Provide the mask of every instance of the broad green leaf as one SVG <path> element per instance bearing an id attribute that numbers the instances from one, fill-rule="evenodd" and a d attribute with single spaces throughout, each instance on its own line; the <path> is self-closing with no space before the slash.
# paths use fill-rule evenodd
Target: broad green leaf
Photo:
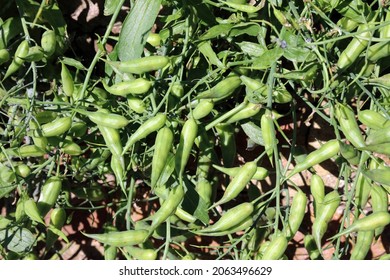
<path id="1" fill-rule="evenodd" d="M 35 237 L 33 235 L 28 229 L 24 228 L 16 227 L 16 226 L 11 228 L 0 230 L 0 243 L 4 247 L 13 252 L 18 253 L 22 253 L 30 251 L 35 241 Z"/>
<path id="2" fill-rule="evenodd" d="M 103 15 L 104 14 L 106 16 L 112 15 L 115 11 L 116 7 L 119 5 L 120 1 L 121 0 L 105 0 L 104 5 Z"/>
<path id="3" fill-rule="evenodd" d="M 190 7 L 193 7 L 195 16 L 205 23 L 208 26 L 212 26 L 216 24 L 216 19 L 213 13 L 213 11 L 211 11 L 210 6 L 205 4 L 203 0 L 189 0 L 187 5 Z"/>
<path id="4" fill-rule="evenodd" d="M 241 126 L 246 135 L 255 143 L 259 145 L 264 146 L 264 141 L 262 137 L 262 135 L 261 128 L 252 122 L 248 122 L 241 124 Z"/>
<path id="5" fill-rule="evenodd" d="M 275 47 L 275 48 L 265 51 L 261 56 L 254 60 L 254 61 L 251 68 L 261 70 L 268 69 L 272 64 L 276 63 L 283 54 L 283 49 L 279 47 Z"/>
<path id="6" fill-rule="evenodd" d="M 259 33 L 261 28 L 258 24 L 254 23 L 242 23 L 234 25 L 234 26 L 229 33 L 229 36 L 234 37 L 236 37 L 242 35 L 257 36 Z"/>
<path id="7" fill-rule="evenodd" d="M 292 30 L 286 29 L 282 29 L 282 31 L 279 39 L 281 40 L 280 43 L 284 51 L 283 55 L 287 60 L 298 62 L 302 62 L 314 59 L 315 55 L 311 51 L 310 49 L 306 47 L 306 43 L 304 39 L 299 35 L 294 34 Z"/>
<path id="8" fill-rule="evenodd" d="M 135 4 L 131 11 L 125 20 L 119 36 L 118 49 L 118 56 L 121 61 L 125 61 L 141 57 L 149 33 L 156 19 L 160 9 L 161 0 L 140 0 L 135 2 Z"/>
<path id="9" fill-rule="evenodd" d="M 22 32 L 22 27 L 21 23 L 20 18 L 16 17 L 10 17 L 1 24 L 0 31 L 0 49 L 8 48 L 7 47 L 9 42 L 16 36 Z"/>
<path id="10" fill-rule="evenodd" d="M 207 40 L 215 38 L 221 36 L 226 36 L 228 35 L 230 31 L 234 26 L 233 24 L 220 24 L 212 27 L 205 33 L 199 38 L 202 40 Z"/>
<path id="11" fill-rule="evenodd" d="M 247 41 L 242 41 L 244 42 L 240 42 L 236 44 L 241 48 L 242 52 L 250 57 L 258 57 L 268 50 L 261 45 L 260 44 Z"/>

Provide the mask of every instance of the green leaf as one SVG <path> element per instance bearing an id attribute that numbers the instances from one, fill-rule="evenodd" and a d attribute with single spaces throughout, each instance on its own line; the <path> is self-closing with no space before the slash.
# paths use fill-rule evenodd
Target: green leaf
<path id="1" fill-rule="evenodd" d="M 240 23 L 242 24 L 238 24 L 234 25 L 234 26 L 229 33 L 229 36 L 235 37 L 246 34 L 246 35 L 253 36 L 257 36 L 261 30 L 261 28 L 258 24 L 254 23 Z"/>
<path id="2" fill-rule="evenodd" d="M 33 235 L 28 229 L 24 228 L 17 227 L 16 226 L 4 230 L 0 230 L 0 242 L 2 246 L 13 252 L 18 253 L 22 253 L 30 251 L 35 241 L 35 237 Z"/>
<path id="3" fill-rule="evenodd" d="M 228 35 L 230 31 L 234 26 L 233 24 L 220 24 L 212 27 L 205 33 L 199 38 L 202 40 L 207 40 L 215 38 L 221 36 L 223 37 Z"/>
<path id="4" fill-rule="evenodd" d="M 123 26 L 121 32 L 119 36 L 118 49 L 118 53 L 120 61 L 125 61 L 141 57 L 149 33 L 156 19 L 160 9 L 161 0 L 145 0 L 141 1 L 136 1 L 134 7 L 132 7 L 131 11 L 124 21 Z"/>
<path id="5" fill-rule="evenodd" d="M 11 17 L 1 24 L 0 33 L 0 49 L 8 48 L 7 47 L 9 42 L 15 37 L 22 32 L 22 25 L 19 17 Z"/>
<path id="6" fill-rule="evenodd" d="M 261 56 L 254 60 L 254 61 L 251 68 L 254 69 L 263 70 L 267 69 L 273 64 L 279 60 L 279 59 L 283 54 L 283 49 L 279 47 L 275 47 L 275 48 L 265 51 Z"/>
<path id="7" fill-rule="evenodd" d="M 250 57 L 258 57 L 268 50 L 261 45 L 260 44 L 246 41 L 244 41 L 236 44 L 241 48 L 242 52 Z"/>
<path id="8" fill-rule="evenodd" d="M 55 234 L 60 237 L 67 243 L 69 243 L 69 241 L 66 235 L 60 230 L 51 225 L 49 225 L 49 230 L 53 232 Z"/>
<path id="9" fill-rule="evenodd" d="M 104 4 L 104 8 L 103 12 L 104 16 L 108 16 L 113 14 L 114 13 L 117 6 L 119 5 L 120 1 L 121 0 L 105 0 Z"/>
<path id="10" fill-rule="evenodd" d="M 252 122 L 248 122 L 241 124 L 241 126 L 244 132 L 250 139 L 250 140 L 259 145 L 264 146 L 264 141 L 262 135 L 261 128 Z"/>
<path id="11" fill-rule="evenodd" d="M 207 206 L 205 202 L 199 195 L 196 191 L 193 185 L 186 179 L 184 179 L 184 182 L 187 189 L 183 201 L 181 205 L 182 209 L 192 215 L 198 219 L 203 223 L 206 225 L 209 221 Z"/>
<path id="12" fill-rule="evenodd" d="M 224 67 L 223 66 L 223 64 L 217 56 L 213 49 L 212 49 L 210 41 L 202 41 L 198 46 L 199 51 L 207 58 L 210 63 L 220 68 Z"/>

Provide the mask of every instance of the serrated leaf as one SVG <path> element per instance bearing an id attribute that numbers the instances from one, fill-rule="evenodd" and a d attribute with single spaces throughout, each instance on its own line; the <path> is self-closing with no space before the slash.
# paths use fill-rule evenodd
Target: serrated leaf
<path id="1" fill-rule="evenodd" d="M 262 135 L 261 128 L 252 122 L 247 122 L 242 124 L 241 125 L 241 126 L 245 134 L 255 143 L 259 145 L 264 146 L 264 141 Z"/>
<path id="2" fill-rule="evenodd" d="M 136 1 L 134 7 L 132 7 L 131 11 L 126 18 L 124 22 L 119 36 L 118 49 L 118 53 L 120 61 L 125 61 L 141 57 L 149 33 L 154 24 L 160 9 L 161 0 L 144 0 L 142 1 Z"/>
<path id="3" fill-rule="evenodd" d="M 17 227 L 16 226 L 4 230 L 0 230 L 0 243 L 4 247 L 13 252 L 18 253 L 22 253 L 30 251 L 31 248 L 35 241 L 35 237 L 28 229 L 24 228 Z"/>

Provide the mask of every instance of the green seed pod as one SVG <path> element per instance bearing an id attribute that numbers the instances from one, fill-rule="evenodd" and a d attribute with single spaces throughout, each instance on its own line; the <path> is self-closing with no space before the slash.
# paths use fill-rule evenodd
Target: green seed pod
<path id="1" fill-rule="evenodd" d="M 141 125 L 130 137 L 127 142 L 123 150 L 123 154 L 127 152 L 130 147 L 140 140 L 145 138 L 150 134 L 160 129 L 164 126 L 167 119 L 165 114 L 161 113 L 157 113 L 155 116 L 149 119 L 142 124 Z"/>
<path id="2" fill-rule="evenodd" d="M 117 231 L 119 232 L 114 231 L 106 233 L 98 234 L 88 234 L 83 232 L 81 233 L 92 239 L 94 239 L 101 243 L 117 247 L 122 247 L 134 245 L 142 244 L 148 236 L 148 230 L 137 230 Z"/>
<path id="3" fill-rule="evenodd" d="M 146 110 L 145 104 L 143 100 L 139 98 L 129 95 L 127 96 L 127 100 L 129 108 L 139 114 L 143 114 Z"/>
<path id="4" fill-rule="evenodd" d="M 61 70 L 61 81 L 63 89 L 64 92 L 66 96 L 70 97 L 73 95 L 74 91 L 74 83 L 73 78 L 69 70 L 65 64 L 66 63 L 62 63 Z"/>
<path id="5" fill-rule="evenodd" d="M 359 151 L 352 146 L 341 141 L 339 141 L 340 148 L 340 152 L 343 158 L 345 158 L 350 164 L 354 165 L 358 165 L 360 161 L 360 155 Z"/>
<path id="6" fill-rule="evenodd" d="M 196 120 L 202 119 L 203 118 L 207 116 L 213 110 L 214 106 L 214 102 L 212 100 L 204 99 L 206 100 L 201 100 L 196 106 L 194 110 L 192 110 L 192 117 Z M 191 117 L 191 114 L 190 115 Z"/>
<path id="7" fill-rule="evenodd" d="M 213 208 L 221 204 L 228 202 L 237 197 L 253 177 L 257 169 L 257 165 L 256 162 L 252 161 L 246 163 L 242 166 L 240 171 L 237 176 L 234 177 L 227 187 L 224 193 L 222 198 L 211 206 L 210 208 Z"/>
<path id="8" fill-rule="evenodd" d="M 196 138 L 198 133 L 198 126 L 197 121 L 190 117 L 184 124 L 181 131 L 180 137 L 180 141 L 176 151 L 175 160 L 175 169 L 178 175 L 182 176 L 188 161 Z"/>
<path id="9" fill-rule="evenodd" d="M 315 240 L 318 249 L 321 249 L 321 241 L 323 236 L 328 228 L 328 224 L 332 219 L 334 214 L 339 206 L 341 199 L 337 191 L 333 191 L 324 196 L 324 200 L 318 212 L 318 216 L 316 217 L 312 227 L 312 234 Z"/>
<path id="10" fill-rule="evenodd" d="M 144 57 L 127 61 L 116 62 L 112 61 L 107 61 L 108 64 L 116 68 L 120 71 L 125 73 L 140 74 L 157 70 L 161 69 L 168 65 L 169 61 L 168 57 L 162 56 L 158 56 L 154 56 Z"/>
<path id="11" fill-rule="evenodd" d="M 234 75 L 230 76 L 229 76 L 215 85 L 215 86 L 203 92 L 199 93 L 196 97 L 198 99 L 211 99 L 214 101 L 219 101 L 224 99 L 232 95 L 235 91 L 241 84 L 241 80 L 238 76 Z"/>
<path id="12" fill-rule="evenodd" d="M 184 189 L 181 185 L 174 187 L 170 190 L 168 195 L 157 212 L 149 218 L 152 219 L 152 223 L 149 229 L 149 235 L 151 235 L 156 228 L 164 222 L 171 216 L 175 213 L 178 207 L 182 201 L 184 197 Z"/>
<path id="13" fill-rule="evenodd" d="M 370 193 L 371 193 L 371 202 L 372 208 L 374 213 L 378 212 L 387 211 L 389 206 L 388 195 L 386 191 L 383 187 L 379 186 L 373 186 Z M 380 236 L 380 234 L 384 231 L 384 227 L 380 227 L 380 228 L 375 229 L 375 236 Z"/>
<path id="14" fill-rule="evenodd" d="M 46 57 L 50 57 L 55 53 L 56 47 L 56 36 L 54 31 L 52 30 L 47 30 L 42 34 L 41 41 L 41 46 L 43 50 Z"/>
<path id="15" fill-rule="evenodd" d="M 162 127 L 158 132 L 156 137 L 155 144 L 154 153 L 152 162 L 151 185 L 153 189 L 156 185 L 158 180 L 167 162 L 168 156 L 172 148 L 173 140 L 173 133 L 170 128 L 166 127 Z"/>
<path id="16" fill-rule="evenodd" d="M 142 248 L 134 246 L 126 246 L 125 249 L 134 259 L 139 260 L 156 260 L 158 255 L 157 251 L 153 249 Z"/>
<path id="17" fill-rule="evenodd" d="M 299 188 L 298 190 L 294 197 L 292 202 L 288 219 L 288 223 L 283 232 L 284 232 L 287 239 L 288 240 L 292 239 L 295 235 L 299 228 L 303 220 L 305 213 L 306 206 L 307 202 L 307 198 L 305 194 Z"/>
<path id="18" fill-rule="evenodd" d="M 130 94 L 139 95 L 146 94 L 144 93 L 148 92 L 152 84 L 152 82 L 143 78 L 137 78 L 137 79 L 126 81 L 120 82 L 113 85 L 109 87 L 103 79 L 102 83 L 104 87 L 105 90 L 110 93 L 117 96 L 126 96 Z"/>
<path id="19" fill-rule="evenodd" d="M 213 187 L 211 183 L 207 180 L 203 178 L 200 178 L 197 182 L 195 189 L 196 191 L 206 204 L 206 207 L 209 207 L 211 205 L 213 193 Z"/>
<path id="20" fill-rule="evenodd" d="M 356 187 L 354 199 L 356 204 L 360 209 L 364 209 L 369 198 L 372 187 L 370 180 L 365 177 L 362 173 L 359 173 L 359 174 L 355 180 L 357 180 L 356 183 Z"/>
<path id="21" fill-rule="evenodd" d="M 41 130 L 40 131 L 41 135 L 38 134 L 40 133 L 36 131 L 35 136 L 37 137 L 41 136 L 46 137 L 61 136 L 65 133 L 71 128 L 72 122 L 72 118 L 70 117 L 62 117 L 50 122 L 45 124 L 41 126 Z"/>
<path id="22" fill-rule="evenodd" d="M 324 183 L 322 179 L 319 175 L 315 174 L 313 174 L 311 178 L 310 186 L 310 190 L 312 195 L 314 199 L 314 208 L 315 216 L 318 216 L 318 214 L 320 210 L 320 205 L 323 203 L 325 195 L 325 188 Z"/>
<path id="23" fill-rule="evenodd" d="M 390 129 L 388 128 L 384 128 L 386 129 L 375 130 L 377 131 L 371 131 L 367 137 L 366 140 L 367 145 L 374 146 L 380 144 L 389 144 L 390 142 Z"/>
<path id="24" fill-rule="evenodd" d="M 35 145 L 25 145 L 18 148 L 17 151 L 16 155 L 22 158 L 29 157 L 42 157 L 45 153 L 45 151 Z"/>
<path id="25" fill-rule="evenodd" d="M 230 209 L 225 213 L 221 216 L 221 218 L 214 224 L 203 229 L 196 231 L 196 233 L 200 233 L 213 232 L 228 230 L 230 228 L 235 226 L 239 224 L 252 214 L 254 210 L 253 204 L 248 202 L 244 202 Z"/>
<path id="26" fill-rule="evenodd" d="M 261 116 L 261 128 L 262 136 L 264 143 L 265 150 L 270 161 L 272 165 L 273 163 L 273 158 L 274 148 L 277 142 L 275 128 L 272 117 L 272 113 L 271 111 L 267 109 L 265 113 Z"/>
<path id="27" fill-rule="evenodd" d="M 121 115 L 116 114 L 107 112 L 104 110 L 102 110 L 94 112 L 90 112 L 77 110 L 79 112 L 88 116 L 89 119 L 93 122 L 98 125 L 104 126 L 116 129 L 120 129 L 123 128 L 128 125 L 129 121 L 128 119 Z"/>
<path id="28" fill-rule="evenodd" d="M 24 62 L 23 58 L 28 54 L 29 46 L 28 42 L 27 40 L 23 40 L 19 45 L 15 52 L 15 55 L 11 63 L 8 68 L 6 73 L 3 78 L 3 80 L 7 79 L 10 76 L 20 69 L 20 68 Z"/>
<path id="29" fill-rule="evenodd" d="M 232 177 L 234 177 L 238 175 L 241 170 L 241 168 L 240 167 L 236 167 L 228 168 L 223 167 L 213 164 L 212 166 L 216 169 Z M 254 180 L 264 180 L 269 174 L 268 170 L 262 167 L 257 167 L 256 171 L 252 178 Z"/>
<path id="30" fill-rule="evenodd" d="M 368 127 L 372 129 L 383 129 L 390 126 L 390 120 L 386 119 L 384 116 L 377 112 L 376 111 L 367 109 L 368 110 L 360 110 L 358 113 L 358 117 L 359 121 Z"/>
<path id="31" fill-rule="evenodd" d="M 268 245 L 262 256 L 262 260 L 277 260 L 281 258 L 286 250 L 287 249 L 288 241 L 286 237 L 283 233 L 276 233 L 276 237 L 274 235 L 271 241 Z"/>
<path id="32" fill-rule="evenodd" d="M 309 234 L 304 237 L 304 246 L 308 253 L 311 260 L 316 260 L 320 259 L 321 254 L 316 244 L 313 236 Z"/>
<path id="33" fill-rule="evenodd" d="M 1 65 L 9 61 L 11 57 L 10 56 L 9 51 L 6 49 L 1 49 L 0 52 L 0 65 Z"/>
<path id="34" fill-rule="evenodd" d="M 335 115 L 340 125 L 342 131 L 345 136 L 348 140 L 350 142 L 357 148 L 361 148 L 365 146 L 365 142 L 362 134 L 355 118 L 355 114 L 350 106 L 343 104 L 337 103 L 335 109 Z"/>
<path id="35" fill-rule="evenodd" d="M 102 125 L 98 125 L 98 128 L 103 137 L 107 147 L 114 156 L 118 157 L 118 158 L 122 156 L 123 150 L 120 135 L 118 129 L 113 128 L 104 126 Z"/>
<path id="36" fill-rule="evenodd" d="M 248 102 L 246 106 L 241 110 L 237 113 L 232 116 L 225 121 L 228 125 L 229 124 L 241 121 L 242 120 L 246 120 L 252 117 L 253 117 L 259 113 L 262 107 L 261 105 Z"/>
<path id="37" fill-rule="evenodd" d="M 42 187 L 40 195 L 37 204 L 38 209 L 41 216 L 44 217 L 55 204 L 57 200 L 62 189 L 62 180 L 58 177 L 54 176 L 56 177 L 52 177 L 48 178 Z"/>
<path id="38" fill-rule="evenodd" d="M 292 169 L 285 179 L 287 179 L 291 178 L 294 175 L 310 168 L 317 164 L 329 159 L 338 154 L 339 150 L 340 150 L 339 143 L 337 139 L 332 139 L 327 142 L 320 147 L 316 150 L 312 152 L 301 162 L 297 164 L 296 165 L 293 170 Z"/>
<path id="39" fill-rule="evenodd" d="M 160 46 L 161 42 L 161 38 L 159 34 L 150 32 L 147 38 L 146 42 L 150 44 L 151 46 L 155 47 Z"/>
<path id="40" fill-rule="evenodd" d="M 349 234 L 353 232 L 368 231 L 372 231 L 379 228 L 387 226 L 390 222 L 390 213 L 386 211 L 382 211 L 380 212 L 376 212 L 362 218 L 354 221 L 352 225 L 332 237 L 334 239 L 339 237 L 345 235 Z"/>
<path id="41" fill-rule="evenodd" d="M 28 165 L 24 164 L 19 164 L 15 166 L 15 173 L 19 176 L 23 178 L 24 178 L 28 177 L 31 173 L 31 169 Z"/>
<path id="42" fill-rule="evenodd" d="M 53 121 L 58 117 L 58 113 L 53 111 L 39 111 L 41 112 L 37 112 L 35 116 L 36 121 L 40 124 L 43 124 L 48 123 Z"/>
<path id="43" fill-rule="evenodd" d="M 362 231 L 358 233 L 355 245 L 354 245 L 350 258 L 350 260 L 364 260 L 367 254 L 371 247 L 372 242 L 374 238 L 374 231 Z"/>

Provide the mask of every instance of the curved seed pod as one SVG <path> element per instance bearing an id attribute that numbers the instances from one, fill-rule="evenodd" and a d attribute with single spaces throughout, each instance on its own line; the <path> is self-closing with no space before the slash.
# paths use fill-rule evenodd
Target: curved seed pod
<path id="1" fill-rule="evenodd" d="M 262 256 L 262 260 L 277 260 L 281 258 L 286 250 L 287 249 L 288 241 L 286 237 L 283 233 L 276 233 L 273 237 L 272 239 L 265 250 Z"/>
<path id="2" fill-rule="evenodd" d="M 237 176 L 241 169 L 240 167 L 235 167 L 227 168 L 213 164 L 212 166 L 216 169 L 232 177 L 233 177 Z M 269 171 L 266 169 L 262 167 L 257 167 L 256 171 L 252 178 L 254 180 L 263 180 L 269 175 Z"/>
<path id="3" fill-rule="evenodd" d="M 134 259 L 139 260 L 156 260 L 158 255 L 156 250 L 152 249 L 142 248 L 134 246 L 126 246 L 125 249 Z"/>
<path id="4" fill-rule="evenodd" d="M 153 132 L 157 131 L 162 128 L 165 124 L 166 120 L 166 115 L 162 113 L 158 113 L 153 117 L 144 122 L 130 137 L 127 142 L 123 150 L 123 154 L 127 152 L 129 148 L 135 144 L 138 141 L 146 137 Z"/>
<path id="5" fill-rule="evenodd" d="M 74 90 L 74 83 L 73 78 L 69 70 L 65 64 L 66 63 L 62 63 L 61 72 L 61 79 L 63 90 L 66 96 L 70 97 L 73 96 Z"/>
<path id="6" fill-rule="evenodd" d="M 105 90 L 110 93 L 117 96 L 126 96 L 130 94 L 140 95 L 145 93 L 148 92 L 152 84 L 153 83 L 143 78 L 137 78 L 137 79 L 126 81 L 120 82 L 115 84 L 109 87 L 103 79 L 102 83 Z"/>
<path id="7" fill-rule="evenodd" d="M 314 238 L 317 245 L 318 249 L 321 249 L 321 241 L 323 236 L 328 228 L 328 224 L 339 206 L 341 199 L 337 191 L 332 191 L 325 196 L 319 212 L 317 217 L 316 217 L 312 227 L 312 234 Z"/>
<path id="8" fill-rule="evenodd" d="M 224 193 L 222 198 L 211 206 L 210 208 L 213 208 L 221 204 L 223 204 L 230 201 L 238 196 L 239 194 L 245 187 L 253 177 L 257 169 L 257 165 L 256 162 L 252 161 L 246 163 L 242 166 L 240 171 L 237 176 L 234 177 L 227 187 Z"/>
<path id="9" fill-rule="evenodd" d="M 371 202 L 372 208 L 374 213 L 384 211 L 388 211 L 389 203 L 388 199 L 388 195 L 385 189 L 381 186 L 372 186 L 371 191 Z M 375 229 L 375 236 L 379 236 L 383 231 L 385 227 L 382 227 Z"/>
<path id="10" fill-rule="evenodd" d="M 169 62 L 169 58 L 164 56 L 151 56 L 147 57 L 144 57 L 127 61 L 123 61 L 119 62 L 115 61 L 107 61 L 108 64 L 116 68 L 120 71 L 125 73 L 140 74 L 157 70 L 161 69 L 168 65 Z"/>
<path id="11" fill-rule="evenodd" d="M 4 76 L 3 79 L 3 81 L 20 69 L 20 68 L 24 62 L 24 58 L 28 53 L 29 48 L 29 44 L 27 40 L 23 40 L 19 45 L 15 52 L 15 55 L 10 65 L 8 66 L 7 71 Z"/>
<path id="12" fill-rule="evenodd" d="M 175 169 L 178 175 L 182 176 L 183 173 L 189 159 L 191 151 L 198 133 L 198 125 L 195 119 L 190 118 L 185 122 L 181 131 L 180 137 L 180 141 L 176 152 L 175 159 Z"/>
<path id="13" fill-rule="evenodd" d="M 227 230 L 239 224 L 252 214 L 254 210 L 253 204 L 248 202 L 244 202 L 230 209 L 225 213 L 224 213 L 218 221 L 214 224 L 203 229 L 196 231 L 196 233 L 199 233 L 214 232 Z"/>
<path id="14" fill-rule="evenodd" d="M 382 227 L 384 227 L 390 224 L 390 213 L 386 211 L 379 211 L 381 212 L 376 212 L 355 221 L 349 227 L 337 234 L 332 237 L 332 239 L 354 232 L 367 231 L 372 231 Z"/>
<path id="15" fill-rule="evenodd" d="M 262 107 L 260 104 L 256 104 L 248 102 L 246 106 L 240 111 L 229 118 L 225 121 L 228 124 L 234 123 L 239 121 L 248 119 L 258 114 L 260 111 Z"/>
<path id="16" fill-rule="evenodd" d="M 159 209 L 155 214 L 150 217 L 152 219 L 152 223 L 149 229 L 149 235 L 151 235 L 156 228 L 165 221 L 176 212 L 177 208 L 180 204 L 182 201 L 184 197 L 184 188 L 180 185 L 175 187 L 171 190 Z"/>
<path id="17" fill-rule="evenodd" d="M 226 78 L 218 83 L 213 87 L 212 88 L 200 93 L 195 97 L 198 99 L 211 99 L 215 101 L 223 100 L 224 99 L 232 95 L 235 91 L 241 84 L 241 80 L 238 76 L 234 75 L 233 75 Z"/>
<path id="18" fill-rule="evenodd" d="M 246 217 L 246 218 L 236 225 L 228 228 L 228 229 L 221 231 L 211 231 L 203 232 L 199 233 L 199 235 L 212 236 L 224 236 L 246 230 L 247 229 L 252 226 L 253 226 L 253 217 L 251 216 Z"/>
<path id="19" fill-rule="evenodd" d="M 287 225 L 283 232 L 284 232 L 287 239 L 288 240 L 292 239 L 295 235 L 299 228 L 303 220 L 305 213 L 306 206 L 307 202 L 307 198 L 305 193 L 303 193 L 299 188 L 293 199 L 291 206 Z"/>
<path id="20" fill-rule="evenodd" d="M 51 57 L 54 53 L 56 49 L 56 36 L 54 31 L 52 30 L 47 30 L 42 34 L 41 41 L 41 46 L 43 50 L 46 57 Z"/>
<path id="21" fill-rule="evenodd" d="M 72 124 L 72 118 L 70 117 L 62 117 L 50 122 L 45 124 L 41 126 L 41 135 L 38 134 L 40 133 L 35 133 L 36 138 L 37 137 L 41 136 L 46 137 L 60 136 L 62 135 L 70 129 Z"/>
<path id="22" fill-rule="evenodd" d="M 213 110 L 214 106 L 214 102 L 211 100 L 206 99 L 204 100 L 200 100 L 200 101 L 192 111 L 192 117 L 197 120 L 201 119 L 205 117 Z"/>
<path id="23" fill-rule="evenodd" d="M 295 166 L 293 170 L 292 169 L 285 179 L 287 179 L 291 178 L 294 175 L 310 168 L 317 164 L 318 164 L 333 157 L 333 156 L 337 155 L 340 149 L 339 144 L 337 139 L 332 139 L 327 142 L 321 146 L 321 147 L 314 151 L 309 154 L 305 159 L 305 160 L 299 163 Z"/>
<path id="24" fill-rule="evenodd" d="M 367 254 L 371 247 L 372 242 L 374 238 L 374 231 L 362 231 L 358 233 L 355 245 L 354 245 L 350 258 L 350 260 L 364 260 Z"/>
<path id="25" fill-rule="evenodd" d="M 351 108 L 347 105 L 338 103 L 335 108 L 335 114 L 340 126 L 343 133 L 348 140 L 350 142 L 357 148 L 361 148 L 365 146 L 365 142 L 362 134 L 355 118 L 355 114 Z"/>
<path id="26" fill-rule="evenodd" d="M 156 185 L 158 180 L 166 164 L 168 157 L 170 150 L 171 152 L 173 141 L 173 133 L 171 129 L 167 127 L 162 127 L 158 132 L 156 137 L 155 144 L 154 152 L 152 162 L 151 185 L 153 189 Z"/>
<path id="27" fill-rule="evenodd" d="M 98 128 L 101 133 L 103 137 L 107 147 L 110 151 L 111 153 L 117 157 L 121 157 L 122 155 L 123 149 L 122 147 L 120 135 L 118 129 L 113 128 L 104 126 L 102 125 L 98 125 Z"/>
<path id="28" fill-rule="evenodd" d="M 118 232 L 114 231 L 106 233 L 98 234 L 89 234 L 82 232 L 82 234 L 92 239 L 94 239 L 101 243 L 117 247 L 122 247 L 134 245 L 142 244 L 148 236 L 148 230 L 139 229 L 139 230 L 118 231 Z"/>
<path id="29" fill-rule="evenodd" d="M 317 217 L 320 210 L 320 207 L 324 200 L 325 194 L 325 187 L 324 183 L 322 179 L 319 175 L 315 174 L 313 174 L 311 178 L 310 186 L 310 190 L 312 195 L 314 199 L 314 208 L 315 216 Z"/>
<path id="30" fill-rule="evenodd" d="M 145 112 L 146 110 L 145 104 L 143 100 L 139 98 L 129 95 L 128 94 L 127 100 L 129 108 L 139 114 L 141 114 Z"/>
<path id="31" fill-rule="evenodd" d="M 60 193 L 62 189 L 62 179 L 56 176 L 48 178 L 42 187 L 39 199 L 38 198 L 37 206 L 40 213 L 43 218 L 50 210 L 55 204 Z"/>
<path id="32" fill-rule="evenodd" d="M 360 161 L 360 155 L 359 151 L 352 146 L 341 141 L 339 141 L 340 148 L 340 152 L 343 158 L 344 157 L 350 164 L 354 165 L 358 165 Z"/>
<path id="33" fill-rule="evenodd" d="M 90 112 L 79 110 L 76 111 L 78 112 L 88 116 L 89 119 L 96 124 L 116 129 L 120 129 L 128 125 L 129 121 L 128 119 L 121 115 L 116 114 L 107 112 L 104 110 L 102 110 L 94 112 Z"/>
<path id="34" fill-rule="evenodd" d="M 262 115 L 261 120 L 261 127 L 262 137 L 264 142 L 265 150 L 271 163 L 272 165 L 273 163 L 273 158 L 274 148 L 277 142 L 275 129 L 272 117 L 272 113 L 271 111 L 267 109 L 265 113 Z"/>

